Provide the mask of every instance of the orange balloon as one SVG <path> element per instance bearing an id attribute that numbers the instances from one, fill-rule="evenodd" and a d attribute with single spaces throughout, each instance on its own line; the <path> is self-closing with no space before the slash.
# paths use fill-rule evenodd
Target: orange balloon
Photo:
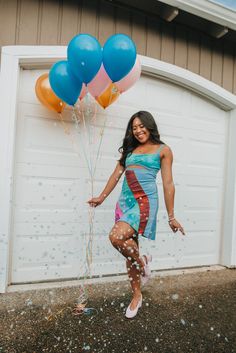
<path id="1" fill-rule="evenodd" d="M 106 108 L 115 101 L 117 100 L 120 94 L 119 90 L 118 89 L 114 83 L 111 83 L 105 91 L 98 97 L 96 97 L 97 102 L 105 109 Z"/>
<path id="2" fill-rule="evenodd" d="M 49 76 L 47 72 L 38 78 L 36 83 L 35 90 L 37 97 L 41 103 L 49 109 L 58 112 L 56 113 L 61 113 L 64 109 L 66 105 L 61 99 L 56 96 L 51 87 L 50 84 L 48 76 Z"/>

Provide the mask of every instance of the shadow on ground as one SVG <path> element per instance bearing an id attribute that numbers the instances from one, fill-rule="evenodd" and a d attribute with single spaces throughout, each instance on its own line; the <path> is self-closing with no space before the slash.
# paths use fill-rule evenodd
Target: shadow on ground
<path id="1" fill-rule="evenodd" d="M 121 353 L 125 352 L 136 353 L 190 353 L 236 353 L 236 269 L 224 269 L 220 270 L 164 277 L 156 276 L 142 289 L 143 297 L 143 304 L 135 319 L 130 320 L 125 318 L 124 314 L 131 297 L 130 287 L 128 281 L 88 285 L 86 287 L 90 294 L 87 306 L 96 309 L 88 314 L 73 316 L 72 310 L 79 294 L 80 288 L 70 288 L 30 291 L 19 293 L 0 294 L 0 352 L 19 353 L 39 353 L 46 352 L 65 353 L 80 352 Z"/>

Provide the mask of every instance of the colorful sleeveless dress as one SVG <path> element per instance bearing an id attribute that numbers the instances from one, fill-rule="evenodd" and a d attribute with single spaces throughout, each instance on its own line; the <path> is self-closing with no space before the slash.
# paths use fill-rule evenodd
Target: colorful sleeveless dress
<path id="1" fill-rule="evenodd" d="M 125 176 L 123 181 L 121 193 L 116 204 L 115 215 L 115 222 L 122 221 L 127 223 L 135 230 L 137 234 L 152 240 L 155 240 L 156 232 L 156 222 L 159 203 L 158 191 L 156 183 L 156 177 L 161 167 L 160 153 L 165 144 L 162 144 L 155 153 L 138 154 L 130 153 L 127 157 L 125 163 Z M 132 165 L 140 166 L 143 168 L 137 167 L 139 168 L 132 167 Z"/>

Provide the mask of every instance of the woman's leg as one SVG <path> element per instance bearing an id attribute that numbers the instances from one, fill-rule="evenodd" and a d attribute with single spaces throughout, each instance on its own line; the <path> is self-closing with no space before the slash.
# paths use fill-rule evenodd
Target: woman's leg
<path id="1" fill-rule="evenodd" d="M 127 270 L 131 285 L 133 293 L 133 299 L 131 303 L 131 310 L 135 309 L 137 305 L 141 295 L 140 282 L 140 276 L 143 271 L 144 263 L 142 259 L 140 259 L 138 241 L 137 234 L 136 236 L 135 231 L 128 223 L 119 221 L 115 224 L 110 233 L 109 237 L 112 245 L 126 257 L 126 262 Z"/>
<path id="2" fill-rule="evenodd" d="M 136 266 L 135 261 L 127 257 L 126 264 L 128 275 L 132 289 L 133 293 L 138 290 L 139 287 L 140 289 L 140 269 Z M 134 235 L 134 239 L 137 244 L 138 247 L 138 237 Z"/>

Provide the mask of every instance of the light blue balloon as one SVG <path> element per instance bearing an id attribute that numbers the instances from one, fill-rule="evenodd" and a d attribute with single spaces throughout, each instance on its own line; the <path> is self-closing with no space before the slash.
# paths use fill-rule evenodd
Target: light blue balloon
<path id="1" fill-rule="evenodd" d="M 79 97 L 82 87 L 82 82 L 77 78 L 73 74 L 69 65 L 67 61 L 60 61 L 55 63 L 50 70 L 49 75 L 49 81 L 52 89 L 57 96 L 69 105 L 74 105 Z"/>
<path id="2" fill-rule="evenodd" d="M 103 48 L 103 64 L 108 75 L 113 82 L 117 82 L 118 81 L 127 75 L 134 65 L 136 58 L 136 47 L 134 43 L 130 37 L 124 34 L 115 34 L 108 38 Z"/>
<path id="3" fill-rule="evenodd" d="M 69 43 L 67 51 L 68 60 L 72 70 L 74 74 L 83 82 L 87 84 L 93 79 L 99 70 L 101 66 L 102 62 L 102 49 L 99 43 L 96 38 L 88 34 L 79 34 L 74 37 Z"/>

